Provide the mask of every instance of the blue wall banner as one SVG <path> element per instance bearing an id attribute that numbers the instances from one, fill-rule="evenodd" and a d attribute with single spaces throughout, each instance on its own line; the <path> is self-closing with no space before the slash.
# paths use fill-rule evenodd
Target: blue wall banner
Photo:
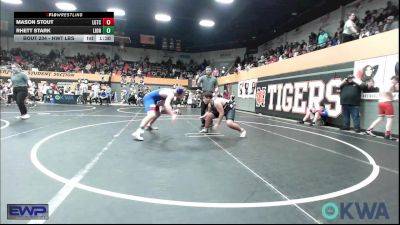
<path id="1" fill-rule="evenodd" d="M 77 104 L 77 102 L 79 95 L 53 95 L 55 103 L 60 104 Z"/>

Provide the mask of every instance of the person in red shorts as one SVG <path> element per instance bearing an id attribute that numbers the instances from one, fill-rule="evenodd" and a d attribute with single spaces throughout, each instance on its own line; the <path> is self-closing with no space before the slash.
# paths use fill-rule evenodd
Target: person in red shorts
<path id="1" fill-rule="evenodd" d="M 399 87 L 398 85 L 399 77 L 397 76 L 392 76 L 390 86 L 386 88 L 387 89 L 380 92 L 379 103 L 379 113 L 378 117 L 370 126 L 367 130 L 366 133 L 367 135 L 376 136 L 372 131 L 379 123 L 383 121 L 385 116 L 387 119 L 386 126 L 385 139 L 392 140 L 391 134 L 391 130 L 394 116 L 393 99 L 394 99 L 393 94 L 393 92 L 398 91 Z"/>

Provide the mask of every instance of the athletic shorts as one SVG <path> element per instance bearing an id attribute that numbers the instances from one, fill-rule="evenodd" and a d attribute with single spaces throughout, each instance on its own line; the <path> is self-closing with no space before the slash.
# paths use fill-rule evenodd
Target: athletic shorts
<path id="1" fill-rule="evenodd" d="M 145 110 L 146 112 L 153 111 L 159 111 L 160 108 L 159 107 L 157 104 L 157 102 L 150 96 L 145 96 L 143 100 L 144 102 Z"/>
<path id="2" fill-rule="evenodd" d="M 234 121 L 235 117 L 235 109 L 233 108 L 231 108 L 229 109 L 224 112 L 224 117 L 225 115 L 226 120 L 230 120 Z M 213 115 L 217 118 L 219 117 L 219 113 L 216 111 L 212 111 Z"/>
<path id="3" fill-rule="evenodd" d="M 391 102 L 383 102 L 379 103 L 379 116 L 384 116 L 393 117 L 394 115 L 393 103 Z"/>

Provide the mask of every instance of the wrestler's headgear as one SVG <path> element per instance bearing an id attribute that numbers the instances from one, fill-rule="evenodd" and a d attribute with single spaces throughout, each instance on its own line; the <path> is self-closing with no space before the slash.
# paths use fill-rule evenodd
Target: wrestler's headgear
<path id="1" fill-rule="evenodd" d="M 185 91 L 186 90 L 182 87 L 177 87 L 175 90 L 178 96 L 179 95 L 183 95 Z"/>

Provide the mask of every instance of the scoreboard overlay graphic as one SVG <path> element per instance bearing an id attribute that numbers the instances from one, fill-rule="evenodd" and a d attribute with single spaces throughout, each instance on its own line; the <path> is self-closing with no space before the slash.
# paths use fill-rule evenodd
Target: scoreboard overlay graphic
<path id="1" fill-rule="evenodd" d="M 14 12 L 14 41 L 17 42 L 114 42 L 114 12 Z"/>

